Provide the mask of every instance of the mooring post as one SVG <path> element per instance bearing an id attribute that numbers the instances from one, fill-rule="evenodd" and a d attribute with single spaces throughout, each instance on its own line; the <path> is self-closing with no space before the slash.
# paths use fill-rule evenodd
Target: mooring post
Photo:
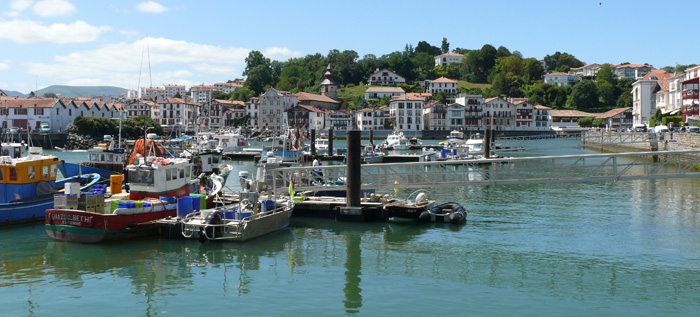
<path id="1" fill-rule="evenodd" d="M 334 136 L 334 130 L 333 128 L 329 128 L 328 133 L 328 154 L 326 155 L 333 156 L 334 154 L 333 142 Z"/>
<path id="2" fill-rule="evenodd" d="M 316 131 L 315 129 L 311 129 L 311 142 L 310 146 L 311 156 L 313 159 L 316 155 Z"/>
<path id="3" fill-rule="evenodd" d="M 347 131 L 347 154 L 346 158 L 347 166 L 347 207 L 360 207 L 361 193 L 361 131 L 354 129 Z"/>
<path id="4" fill-rule="evenodd" d="M 370 129 L 369 132 L 369 143 L 370 143 L 372 147 L 374 147 L 373 136 L 374 136 L 373 129 Z"/>
<path id="5" fill-rule="evenodd" d="M 491 136 L 492 130 L 487 128 L 487 129 L 484 130 L 484 158 L 490 158 L 490 152 Z"/>

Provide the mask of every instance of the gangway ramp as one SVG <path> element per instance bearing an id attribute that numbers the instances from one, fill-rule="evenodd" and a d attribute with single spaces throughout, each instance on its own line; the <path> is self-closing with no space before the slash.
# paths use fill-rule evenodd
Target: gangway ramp
<path id="1" fill-rule="evenodd" d="M 362 189 L 389 190 L 396 188 L 418 188 L 464 186 L 577 182 L 595 182 L 622 181 L 643 179 L 680 178 L 700 177 L 700 170 L 696 168 L 700 162 L 700 150 L 688 150 L 684 151 L 666 151 L 550 156 L 428 162 L 381 164 L 368 164 L 362 166 Z M 345 190 L 346 186 L 343 182 L 348 173 L 345 165 L 331 165 L 329 166 L 280 168 L 272 170 L 275 194 L 280 194 L 288 190 L 289 180 L 294 179 L 295 191 Z M 317 170 L 323 173 L 321 177 L 315 174 Z"/>

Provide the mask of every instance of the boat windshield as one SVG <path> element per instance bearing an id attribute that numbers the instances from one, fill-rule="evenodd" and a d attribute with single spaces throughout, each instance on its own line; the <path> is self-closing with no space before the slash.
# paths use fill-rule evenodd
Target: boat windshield
<path id="1" fill-rule="evenodd" d="M 129 172 L 128 170 L 129 183 L 136 184 L 154 185 L 153 175 L 153 171 L 149 170 L 130 170 Z"/>

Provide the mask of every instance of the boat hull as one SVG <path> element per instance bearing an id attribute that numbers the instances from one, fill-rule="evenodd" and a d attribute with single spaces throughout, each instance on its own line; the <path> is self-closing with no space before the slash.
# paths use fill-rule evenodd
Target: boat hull
<path id="1" fill-rule="evenodd" d="M 95 243 L 128 239 L 136 238 L 155 234 L 157 231 L 155 220 L 176 215 L 176 209 L 167 209 L 163 211 L 127 215 L 105 214 L 77 210 L 57 209 L 51 209 L 46 211 L 45 226 L 47 234 L 53 239 L 70 242 L 87 243 Z"/>
<path id="2" fill-rule="evenodd" d="M 428 211 L 434 202 L 431 201 L 430 203 L 423 205 L 416 206 L 396 205 L 389 204 L 385 206 L 385 214 L 388 219 L 389 220 L 397 222 L 414 221 L 418 221 L 420 216 L 422 212 Z"/>
<path id="3" fill-rule="evenodd" d="M 25 202 L 0 204 L 0 224 L 4 225 L 7 224 L 14 224 L 26 222 L 30 222 L 43 220 L 47 209 L 53 207 L 53 196 L 48 197 Z"/>
<path id="4" fill-rule="evenodd" d="M 123 169 L 123 165 L 111 164 L 100 164 L 92 166 L 83 164 L 64 163 L 62 172 L 65 174 L 64 177 L 69 177 L 76 176 L 81 174 L 95 173 L 99 174 L 102 178 L 109 179 L 111 175 L 116 174 L 122 174 Z"/>

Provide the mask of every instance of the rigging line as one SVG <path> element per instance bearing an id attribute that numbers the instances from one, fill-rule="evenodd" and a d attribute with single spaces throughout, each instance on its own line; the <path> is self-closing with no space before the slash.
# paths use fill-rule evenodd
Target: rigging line
<path id="1" fill-rule="evenodd" d="M 140 83 L 142 71 L 143 64 L 143 60 L 145 48 L 146 38 L 144 38 L 144 40 L 142 48 L 142 53 L 139 71 L 138 81 L 137 86 L 137 92 L 140 98 Z"/>
<path id="2" fill-rule="evenodd" d="M 150 59 L 150 48 L 148 42 L 148 38 L 147 36 L 146 41 L 147 55 L 148 59 L 149 73 L 150 87 L 153 87 L 152 78 L 151 66 Z"/>

